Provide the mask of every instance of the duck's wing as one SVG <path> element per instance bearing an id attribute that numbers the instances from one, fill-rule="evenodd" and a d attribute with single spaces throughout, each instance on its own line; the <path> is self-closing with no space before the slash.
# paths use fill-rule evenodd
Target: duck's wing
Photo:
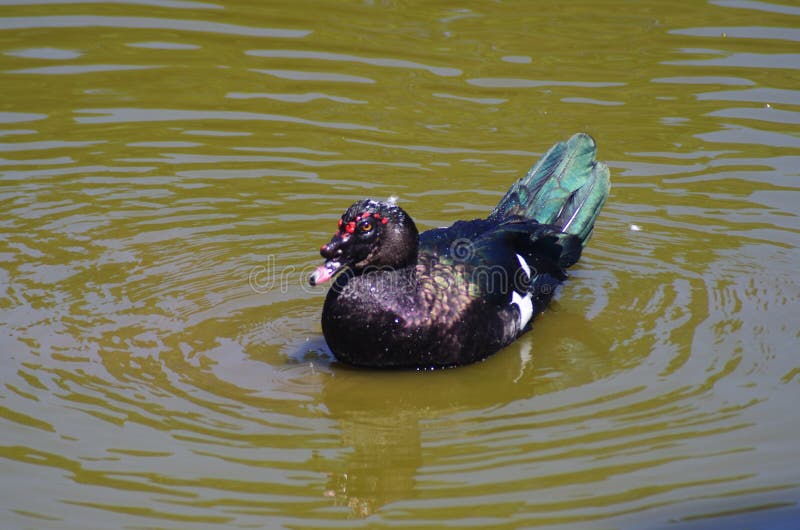
<path id="1" fill-rule="evenodd" d="M 485 220 L 457 223 L 452 227 L 424 233 L 421 239 L 419 275 L 432 300 L 447 297 L 451 305 L 464 308 L 476 301 L 499 309 L 513 303 L 519 310 L 521 330 L 533 316 L 545 308 L 558 284 L 566 278 L 565 269 L 578 260 L 582 247 L 580 237 L 563 233 L 557 227 L 523 219 L 507 220 L 501 225 Z"/>

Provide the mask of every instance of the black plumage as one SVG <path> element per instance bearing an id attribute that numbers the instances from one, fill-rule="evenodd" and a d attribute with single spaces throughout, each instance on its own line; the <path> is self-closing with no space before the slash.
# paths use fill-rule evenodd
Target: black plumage
<path id="1" fill-rule="evenodd" d="M 607 166 L 594 160 L 595 144 L 589 135 L 581 134 L 553 147 L 527 175 L 515 183 L 488 218 L 465 221 L 419 234 L 413 220 L 397 204 L 361 199 L 346 210 L 339 221 L 339 229 L 319 253 L 327 260 L 311 277 L 312 285 L 328 281 L 341 271 L 328 292 L 322 311 L 322 329 L 327 342 L 337 359 L 355 365 L 384 368 L 401 367 L 431 368 L 459 365 L 480 360 L 509 344 L 529 327 L 531 318 L 547 306 L 557 285 L 566 278 L 566 269 L 577 261 L 610 188 Z"/>

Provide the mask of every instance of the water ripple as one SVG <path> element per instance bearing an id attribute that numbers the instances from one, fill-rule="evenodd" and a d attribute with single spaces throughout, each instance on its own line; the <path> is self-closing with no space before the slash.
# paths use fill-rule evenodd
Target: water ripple
<path id="1" fill-rule="evenodd" d="M 460 76 L 462 71 L 455 68 L 437 67 L 395 58 L 371 58 L 345 54 L 316 51 L 286 50 L 250 50 L 245 53 L 252 56 L 272 58 L 303 59 L 308 59 L 343 62 L 353 62 L 367 64 L 375 66 L 410 69 L 419 69 L 428 71 L 436 75 L 447 77 Z"/>
<path id="2" fill-rule="evenodd" d="M 303 38 L 310 34 L 311 30 L 295 30 L 251 27 L 207 21 L 148 17 L 110 16 L 84 15 L 70 15 L 54 16 L 16 17 L 0 17 L 0 31 L 27 29 L 66 28 L 84 28 L 99 27 L 141 29 L 163 29 L 177 31 L 212 33 L 256 37 L 279 38 Z"/>
<path id="3" fill-rule="evenodd" d="M 720 58 L 691 60 L 666 61 L 665 64 L 692 66 L 715 66 L 745 68 L 765 68 L 786 69 L 795 70 L 800 69 L 800 54 L 793 53 L 779 54 L 753 53 L 733 53 Z"/>
<path id="4" fill-rule="evenodd" d="M 704 37 L 718 37 L 722 35 L 731 38 L 741 38 L 771 40 L 777 40 L 800 41 L 800 30 L 791 28 L 763 27 L 754 26 L 750 27 L 736 26 L 738 27 L 708 27 L 683 29 L 670 31 L 671 34 Z"/>
<path id="5" fill-rule="evenodd" d="M 748 0 L 710 0 L 710 4 L 718 5 L 724 7 L 742 9 L 756 10 L 765 12 L 792 15 L 800 15 L 800 8 L 767 2 Z"/>
<path id="6" fill-rule="evenodd" d="M 248 112 L 226 111 L 199 111 L 168 109 L 124 108 L 104 108 L 75 110 L 74 112 L 80 114 L 98 114 L 98 116 L 80 116 L 73 118 L 76 122 L 85 124 L 148 122 L 202 121 L 209 120 L 246 121 L 258 120 L 263 121 L 286 122 L 325 128 L 352 130 L 364 130 L 378 132 L 387 132 L 375 127 L 351 123 L 316 121 L 293 116 Z"/>
<path id="7" fill-rule="evenodd" d="M 623 16 L 605 16 L 614 6 L 553 3 L 545 18 L 497 3 L 464 8 L 379 2 L 303 4 L 129 0 L 98 2 L 0 0 L 0 53 L 4 58 L 0 174 L 0 415 L 4 480 L 0 509 L 10 528 L 79 529 L 103 519 L 107 527 L 185 529 L 246 527 L 306 528 L 465 527 L 574 529 L 739 526 L 792 528 L 798 514 L 797 427 L 793 421 L 798 395 L 797 265 L 800 261 L 797 131 L 800 95 L 792 79 L 797 31 L 786 17 L 797 8 L 747 0 L 716 1 L 670 11 L 656 1 L 632 4 Z M 501 195 L 553 142 L 582 129 L 595 135 L 615 185 L 583 256 L 548 309 L 518 341 L 482 363 L 452 371 L 379 373 L 348 368 L 333 360 L 318 326 L 325 289 L 307 284 L 342 210 L 362 196 L 398 196 L 421 229 L 488 214 Z M 158 67 L 118 72 L 108 66 Z"/>
<path id="8" fill-rule="evenodd" d="M 16 74 L 60 75 L 66 75 L 92 73 L 99 72 L 127 71 L 163 68 L 163 66 L 151 65 L 152 66 L 141 65 L 103 64 L 94 64 L 92 65 L 65 65 L 42 67 L 29 68 L 14 70 L 6 70 L 5 73 Z"/>
<path id="9" fill-rule="evenodd" d="M 152 7 L 182 9 L 223 9 L 223 6 L 215 4 L 185 0 L 85 0 L 81 0 L 80 4 L 95 4 L 99 3 L 137 5 L 143 5 Z M 0 0 L 0 6 L 51 5 L 75 5 L 75 0 Z"/>
<path id="10" fill-rule="evenodd" d="M 351 83 L 374 84 L 376 80 L 360 76 L 350 75 L 337 73 L 317 72 L 313 72 L 294 70 L 278 70 L 252 69 L 253 72 L 265 74 L 285 79 L 300 81 L 315 81 L 330 82 Z"/>
<path id="11" fill-rule="evenodd" d="M 473 78 L 466 80 L 468 84 L 481 87 L 494 88 L 524 88 L 547 87 L 570 87 L 593 88 L 603 88 L 623 86 L 626 83 L 614 82 L 597 82 L 575 81 L 545 80 L 524 79 L 512 78 Z"/>

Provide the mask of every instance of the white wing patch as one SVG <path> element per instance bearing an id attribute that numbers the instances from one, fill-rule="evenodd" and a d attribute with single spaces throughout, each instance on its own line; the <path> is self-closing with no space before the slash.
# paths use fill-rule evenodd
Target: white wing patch
<path id="1" fill-rule="evenodd" d="M 516 256 L 522 268 L 525 272 L 528 278 L 529 280 L 531 276 L 531 272 L 530 267 L 522 256 L 518 254 L 516 254 Z"/>
<path id="2" fill-rule="evenodd" d="M 533 307 L 531 297 L 531 293 L 527 293 L 524 297 L 515 291 L 512 291 L 512 299 L 511 303 L 517 305 L 520 312 L 519 321 L 520 330 L 529 322 L 533 315 Z"/>
<path id="3" fill-rule="evenodd" d="M 533 316 L 533 312 L 532 297 L 531 293 L 527 293 L 523 296 L 513 290 L 511 303 L 517 305 L 520 313 L 519 322 L 519 327 L 520 329 L 524 328 Z M 522 268 L 525 272 L 529 280 L 530 278 L 530 267 L 522 256 L 518 254 L 515 254 Z"/>

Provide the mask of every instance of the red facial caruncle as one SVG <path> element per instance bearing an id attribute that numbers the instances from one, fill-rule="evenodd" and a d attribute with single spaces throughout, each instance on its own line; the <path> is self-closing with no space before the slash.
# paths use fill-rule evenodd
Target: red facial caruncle
<path id="1" fill-rule="evenodd" d="M 374 213 L 370 212 L 364 212 L 357 216 L 355 220 L 358 221 L 364 220 L 371 217 L 379 221 L 383 224 L 388 224 L 388 218 L 384 217 L 379 213 L 375 212 Z"/>
<path id="2" fill-rule="evenodd" d="M 341 217 L 338 221 L 338 232 L 340 235 L 341 239 L 346 241 L 356 231 L 357 223 L 370 218 L 380 221 L 384 225 L 388 223 L 389 219 L 376 212 L 369 212 L 368 211 L 357 215 L 353 221 L 345 222 Z"/>

